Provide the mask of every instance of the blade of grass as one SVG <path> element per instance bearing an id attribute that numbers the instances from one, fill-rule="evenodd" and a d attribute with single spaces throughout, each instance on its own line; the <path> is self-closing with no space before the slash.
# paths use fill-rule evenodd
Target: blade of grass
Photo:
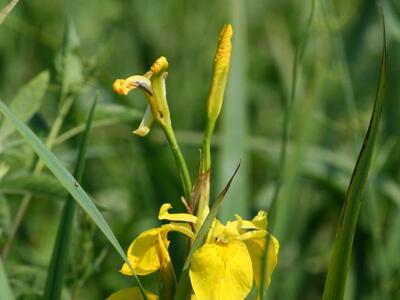
<path id="1" fill-rule="evenodd" d="M 33 149 L 44 163 L 82 208 L 87 213 L 124 261 L 129 265 L 133 273 L 135 273 L 122 248 L 108 224 L 102 215 L 88 195 L 52 152 L 48 150 L 41 140 L 24 124 L 20 121 L 8 107 L 0 100 L 0 110 L 16 128 L 17 130 Z M 135 278 L 144 298 L 147 299 L 144 293 L 142 285 L 138 277 L 135 275 Z"/>
<path id="2" fill-rule="evenodd" d="M 76 205 L 70 194 L 66 200 L 58 230 L 47 277 L 44 295 L 43 299 L 54 300 L 60 299 L 62 290 L 64 273 L 68 255 L 73 225 L 73 221 Z M 74 173 L 74 177 L 80 182 L 82 179 L 85 163 L 86 151 L 94 113 L 97 101 L 97 95 L 94 100 L 86 123 L 86 127 L 80 143 L 76 165 Z"/>
<path id="3" fill-rule="evenodd" d="M 0 260 L 0 286 L 1 296 L 8 300 L 14 300 L 15 298 L 12 291 L 10 286 L 9 285 L 6 273 L 1 259 Z"/>
<path id="4" fill-rule="evenodd" d="M 9 4 L 5 6 L 1 11 L 0 9 L 0 26 L 3 23 L 9 14 L 13 9 L 15 6 L 19 1 L 20 0 L 11 0 Z"/>
<path id="5" fill-rule="evenodd" d="M 337 231 L 329 267 L 323 295 L 323 300 L 339 300 L 343 298 L 350 261 L 354 236 L 362 201 L 362 196 L 366 183 L 378 132 L 383 102 L 386 67 L 386 37 L 384 20 L 382 13 L 383 33 L 383 44 L 382 57 L 379 82 L 376 94 L 374 106 L 368 130 L 354 169 L 345 199 L 343 206 Z"/>
<path id="6" fill-rule="evenodd" d="M 239 163 L 235 171 L 222 191 L 217 198 L 199 231 L 196 238 L 193 242 L 185 261 L 181 275 L 179 279 L 175 296 L 173 300 L 179 300 L 186 299 L 188 295 L 190 290 L 189 269 L 193 253 L 203 244 L 209 230 L 213 222 L 217 215 L 222 203 L 222 201 L 230 187 L 233 180 L 239 169 L 241 164 Z"/>

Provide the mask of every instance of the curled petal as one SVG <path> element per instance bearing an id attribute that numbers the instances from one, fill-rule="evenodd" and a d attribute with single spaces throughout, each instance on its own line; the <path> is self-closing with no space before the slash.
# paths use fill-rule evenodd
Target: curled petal
<path id="1" fill-rule="evenodd" d="M 173 207 L 170 203 L 166 203 L 161 206 L 161 207 L 159 211 L 159 217 L 158 215 L 159 220 L 167 220 L 172 221 L 185 222 L 196 223 L 197 219 L 197 217 L 193 215 L 184 213 L 171 214 L 167 211 Z"/>
<path id="2" fill-rule="evenodd" d="M 206 300 L 210 299 L 217 300 L 240 300 L 245 299 L 251 289 L 253 282 L 253 271 L 250 256 L 246 246 L 243 242 L 237 240 L 233 240 L 228 243 L 208 243 L 193 253 L 192 261 L 189 272 L 190 278 L 194 292 L 198 300 Z"/>
<path id="3" fill-rule="evenodd" d="M 137 275 L 146 275 L 156 271 L 160 268 L 160 261 L 158 245 L 159 240 L 159 235 L 164 236 L 163 241 L 168 248 L 169 243 L 162 228 L 152 228 L 141 233 L 132 243 L 129 248 L 127 253 L 128 259 Z M 126 275 L 134 275 L 126 263 L 121 268 L 120 272 Z M 170 259 L 169 258 L 161 258 L 164 259 Z"/>
<path id="4" fill-rule="evenodd" d="M 150 105 L 148 105 L 146 109 L 145 114 L 139 126 L 136 130 L 133 131 L 134 134 L 141 136 L 145 136 L 149 133 L 151 125 L 152 125 L 154 121 L 154 117 L 152 113 Z"/>
<path id="5" fill-rule="evenodd" d="M 172 223 L 166 224 L 161 226 L 162 229 L 166 232 L 172 231 L 179 232 L 185 235 L 191 239 L 194 240 L 195 236 L 190 226 L 191 225 L 179 223 L 170 222 Z"/>
<path id="6" fill-rule="evenodd" d="M 119 79 L 115 80 L 113 84 L 113 88 L 115 92 L 122 95 L 126 95 L 131 91 L 136 88 L 142 88 L 147 94 L 152 95 L 152 89 L 150 80 L 145 76 L 138 75 L 134 75 L 129 77 L 125 79 Z"/>
<path id="7" fill-rule="evenodd" d="M 105 300 L 143 300 L 143 298 L 138 287 L 133 287 L 131 288 L 123 289 L 114 293 Z M 146 297 L 150 300 L 158 300 L 159 298 L 158 296 L 146 290 L 145 291 Z"/>
<path id="8" fill-rule="evenodd" d="M 263 256 L 265 252 L 266 244 L 266 238 L 254 238 L 243 241 L 245 242 L 251 257 L 256 285 L 259 289 L 261 284 Z M 266 279 L 266 286 L 268 287 L 270 283 L 272 273 L 277 263 L 277 258 L 279 250 L 279 242 L 274 236 L 270 234 L 270 240 L 269 244 L 268 255 Z"/>

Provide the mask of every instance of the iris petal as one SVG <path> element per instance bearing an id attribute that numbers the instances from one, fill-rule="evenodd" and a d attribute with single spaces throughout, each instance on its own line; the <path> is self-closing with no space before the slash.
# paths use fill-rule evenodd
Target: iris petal
<path id="1" fill-rule="evenodd" d="M 160 268 L 160 261 L 157 246 L 158 241 L 158 237 L 161 233 L 162 229 L 160 228 L 153 228 L 143 232 L 133 241 L 128 250 L 127 255 L 129 260 L 137 275 L 146 275 L 156 271 Z M 126 263 L 121 268 L 120 272 L 126 275 L 134 275 Z M 169 242 L 165 239 L 167 246 Z"/>
<path id="2" fill-rule="evenodd" d="M 193 254 L 192 261 L 189 274 L 194 292 L 198 300 L 206 300 L 210 299 L 217 300 L 242 300 L 247 296 L 251 289 L 253 282 L 253 272 L 251 260 L 249 253 L 245 244 L 238 240 L 233 240 L 228 243 L 207 243 Z"/>
<path id="3" fill-rule="evenodd" d="M 150 128 L 153 123 L 155 118 L 154 117 L 152 113 L 150 105 L 148 105 L 145 112 L 144 116 L 139 126 L 136 130 L 133 131 L 134 134 L 141 136 L 145 136 L 150 132 Z"/>
<path id="4" fill-rule="evenodd" d="M 251 257 L 256 285 L 259 289 L 261 283 L 262 271 L 262 266 L 263 256 L 265 252 L 266 242 L 266 238 L 254 238 L 243 241 L 245 242 Z M 266 277 L 266 286 L 268 287 L 270 282 L 272 273 L 277 263 L 277 257 L 279 250 L 279 243 L 277 239 L 272 235 L 270 235 L 270 242 L 268 252 L 268 267 Z"/>
<path id="5" fill-rule="evenodd" d="M 161 207 L 159 211 L 159 217 L 158 215 L 159 220 L 163 220 L 174 221 L 183 222 L 196 223 L 197 219 L 197 217 L 193 215 L 184 213 L 181 213 L 171 214 L 167 211 L 173 207 L 170 203 L 166 203 L 161 206 Z"/>

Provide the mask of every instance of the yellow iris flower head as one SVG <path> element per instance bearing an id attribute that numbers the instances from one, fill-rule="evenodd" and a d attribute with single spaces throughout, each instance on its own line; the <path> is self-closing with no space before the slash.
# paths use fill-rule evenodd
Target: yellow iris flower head
<path id="1" fill-rule="evenodd" d="M 227 299 L 238 300 L 245 299 L 252 287 L 254 280 L 258 288 L 261 283 L 261 277 L 263 256 L 266 246 L 266 236 L 269 235 L 268 263 L 268 267 L 266 279 L 266 284 L 269 284 L 272 272 L 276 265 L 279 248 L 279 244 L 276 238 L 269 234 L 266 230 L 266 213 L 262 211 L 252 220 L 248 221 L 236 216 L 236 220 L 223 225 L 217 220 L 215 220 L 204 245 L 194 252 L 189 272 L 190 278 L 194 292 L 198 300 L 204 300 L 208 299 L 223 300 Z"/>
<path id="2" fill-rule="evenodd" d="M 159 213 L 159 220 L 165 220 L 172 221 L 172 222 L 159 227 L 150 229 L 143 232 L 132 242 L 128 249 L 127 254 L 128 259 L 134 270 L 137 275 L 146 275 L 154 272 L 171 264 L 171 260 L 168 251 L 169 241 L 167 236 L 170 231 L 175 231 L 183 234 L 192 239 L 195 238 L 193 231 L 188 223 L 196 223 L 197 218 L 193 215 L 181 213 L 175 214 L 168 213 L 168 210 L 172 208 L 171 204 L 167 203 L 161 206 Z M 120 272 L 129 276 L 135 275 L 126 263 L 121 268 Z M 184 223 L 177 223 L 179 222 L 186 222 Z"/>
<path id="3" fill-rule="evenodd" d="M 163 127 L 171 123 L 169 109 L 166 97 L 166 93 L 165 80 L 167 76 L 168 62 L 166 58 L 162 56 L 155 61 L 148 72 L 143 75 L 135 75 L 128 77 L 125 79 L 118 79 L 113 82 L 113 90 L 120 95 L 126 95 L 133 90 L 137 89 L 141 89 L 144 93 L 149 103 L 142 121 L 138 128 L 133 132 L 140 136 L 144 136 L 148 134 L 153 123 L 156 119 Z"/>

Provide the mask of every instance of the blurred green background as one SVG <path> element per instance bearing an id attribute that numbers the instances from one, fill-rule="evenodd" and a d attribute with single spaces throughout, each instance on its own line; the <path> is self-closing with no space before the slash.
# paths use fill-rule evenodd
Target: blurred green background
<path id="1" fill-rule="evenodd" d="M 376 91 L 382 46 L 382 29 L 377 2 L 382 6 L 386 19 L 388 42 L 388 69 L 384 110 L 379 142 L 365 195 L 355 239 L 346 299 L 400 299 L 400 226 L 399 145 L 400 4 L 398 0 L 374 1 L 319 0 L 312 11 L 312 1 L 271 0 L 191 1 L 178 0 L 64 1 L 37 0 L 20 2 L 0 27 L 0 98 L 8 104 L 34 76 L 47 69 L 50 73 L 50 80 L 39 108 L 27 124 L 45 141 L 60 109 L 60 98 L 63 93 L 74 99 L 53 147 L 54 152 L 71 171 L 76 157 L 80 131 L 96 93 L 99 101 L 89 145 L 87 162 L 82 186 L 92 195 L 124 248 L 142 231 L 158 224 L 156 217 L 161 203 L 172 202 L 176 211 L 184 211 L 179 199 L 182 192 L 173 158 L 160 129 L 156 125 L 147 138 L 140 138 L 130 133 L 139 124 L 146 105 L 145 97 L 137 92 L 124 97 L 113 94 L 111 86 L 115 79 L 145 73 L 156 58 L 164 54 L 170 62 L 167 91 L 174 126 L 193 179 L 197 173 L 207 100 L 218 33 L 223 24 L 232 22 L 235 33 L 230 77 L 221 118 L 213 142 L 212 194 L 214 199 L 241 160 L 241 169 L 225 199 L 220 215 L 223 220 L 231 220 L 236 212 L 249 219 L 260 209 L 268 209 L 274 196 L 278 204 L 274 233 L 281 245 L 278 266 L 273 275 L 268 299 L 320 299 L 340 211 L 346 190 L 368 123 Z M 61 186 L 45 168 L 40 175 L 31 175 L 37 158 L 16 132 L 0 139 L 0 250 L 13 238 L 12 228 L 22 197 L 28 192 L 33 197 L 4 264 L 9 281 L 19 299 L 41 299 L 60 214 L 66 195 Z M 80 210 L 75 221 L 71 254 L 62 299 L 103 299 L 118 289 L 131 286 L 134 281 L 118 273 L 122 261 L 90 220 Z M 179 268 L 184 258 L 180 251 L 185 242 L 173 235 L 174 262 Z M 156 275 L 144 278 L 144 286 L 157 292 Z M 288 135 L 286 153 L 282 160 L 282 147 L 285 131 Z M 63 76 L 66 67 L 70 77 L 66 86 Z M 69 56 L 67 63 L 61 59 L 67 51 Z M 0 9 L 9 2 L 0 0 Z M 293 76 L 297 82 L 294 93 Z M 298 64 L 293 64 L 297 52 Z"/>

